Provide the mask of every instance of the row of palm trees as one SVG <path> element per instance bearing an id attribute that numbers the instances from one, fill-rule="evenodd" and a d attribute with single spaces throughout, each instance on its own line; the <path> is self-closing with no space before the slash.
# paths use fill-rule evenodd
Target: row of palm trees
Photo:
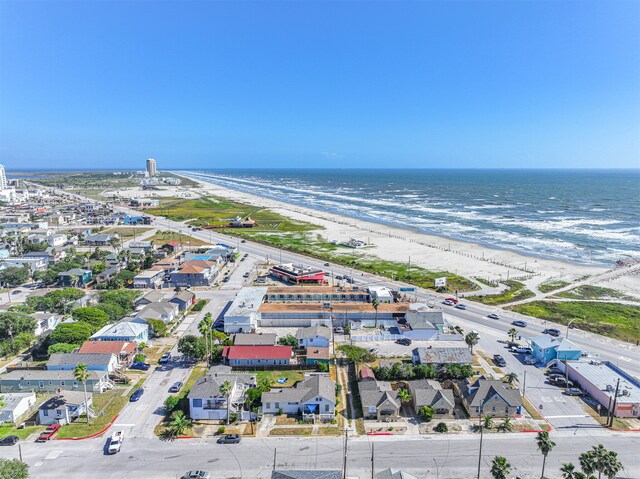
<path id="1" fill-rule="evenodd" d="M 563 464 L 560 469 L 562 475 L 562 479 L 614 479 L 623 468 L 622 464 L 618 459 L 616 452 L 606 450 L 602 444 L 592 447 L 592 450 L 580 454 L 579 459 L 580 467 L 581 471 L 578 471 L 575 465 L 571 463 Z M 551 439 L 548 432 L 544 431 L 537 434 L 536 441 L 537 447 L 543 457 L 542 471 L 540 478 L 544 479 L 545 469 L 547 457 L 556 445 Z M 511 471 L 512 466 L 504 456 L 496 456 L 492 459 L 491 472 L 493 479 L 507 479 Z"/>

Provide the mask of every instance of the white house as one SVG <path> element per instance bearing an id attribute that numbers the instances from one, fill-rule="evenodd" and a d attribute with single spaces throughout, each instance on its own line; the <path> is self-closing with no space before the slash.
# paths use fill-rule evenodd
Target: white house
<path id="1" fill-rule="evenodd" d="M 242 410 L 247 389 L 256 385 L 256 376 L 245 373 L 232 373 L 229 366 L 213 366 L 205 376 L 199 378 L 188 394 L 190 417 L 197 420 L 224 420 L 227 416 L 227 397 L 220 392 L 220 388 L 225 381 L 229 381 L 232 387 L 229 397 L 229 414 L 239 414 L 241 419 L 249 419 L 250 412 Z"/>
<path id="2" fill-rule="evenodd" d="M 69 424 L 86 412 L 85 396 L 83 391 L 65 391 L 58 394 L 42 404 L 39 408 L 38 415 L 38 422 L 42 425 L 46 425 L 58 423 L 62 425 Z M 87 393 L 87 400 L 89 409 L 92 403 L 92 397 L 91 393 Z"/>
<path id="3" fill-rule="evenodd" d="M 298 341 L 298 347 L 303 348 L 310 348 L 314 347 L 327 348 L 330 346 L 331 338 L 331 331 L 329 327 L 322 325 L 312 326 L 298 329 L 296 333 L 296 337 Z"/>
<path id="4" fill-rule="evenodd" d="M 330 420 L 334 419 L 335 399 L 335 382 L 331 380 L 328 374 L 314 374 L 290 388 L 274 389 L 262 394 L 262 414 L 277 414 L 282 413 L 290 415 L 296 415 L 300 414 L 305 418 L 311 419 Z"/>
<path id="5" fill-rule="evenodd" d="M 3 393 L 0 397 L 2 398 L 3 404 L 0 410 L 0 423 L 17 423 L 20 418 L 31 408 L 36 405 L 36 394 L 33 392 L 27 392 L 25 393 Z"/>
<path id="6" fill-rule="evenodd" d="M 95 341 L 121 341 L 134 342 L 138 344 L 149 341 L 149 325 L 135 322 L 120 321 L 118 323 L 106 325 L 89 338 Z"/>
<path id="7" fill-rule="evenodd" d="M 162 302 L 151 303 L 147 305 L 135 315 L 136 320 L 147 320 L 152 319 L 157 320 L 161 320 L 165 323 L 168 323 L 179 316 L 179 305 L 168 301 L 160 301 Z"/>
<path id="8" fill-rule="evenodd" d="M 44 312 L 37 312 L 30 315 L 36 320 L 36 324 L 35 335 L 38 336 L 51 331 L 57 327 L 61 322 L 63 318 L 62 316 L 54 313 Z"/>

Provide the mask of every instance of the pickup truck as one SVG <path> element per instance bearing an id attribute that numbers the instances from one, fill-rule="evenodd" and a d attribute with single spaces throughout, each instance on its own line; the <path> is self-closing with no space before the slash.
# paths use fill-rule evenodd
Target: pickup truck
<path id="1" fill-rule="evenodd" d="M 60 429 L 61 425 L 56 423 L 57 424 L 52 424 L 47 427 L 40 435 L 37 440 L 37 442 L 44 442 L 50 440 L 56 432 Z"/>
<path id="2" fill-rule="evenodd" d="M 110 439 L 108 449 L 109 454 L 115 454 L 120 452 L 121 447 L 124 437 L 124 431 L 120 430 L 113 433 Z"/>

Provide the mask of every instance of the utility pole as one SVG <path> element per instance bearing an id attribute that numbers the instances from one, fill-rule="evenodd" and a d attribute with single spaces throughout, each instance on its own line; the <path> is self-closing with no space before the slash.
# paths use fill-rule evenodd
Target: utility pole
<path id="1" fill-rule="evenodd" d="M 346 476 L 347 460 L 348 439 L 348 430 L 346 427 L 345 430 L 344 444 L 343 459 L 343 479 L 346 479 L 347 475 Z"/>
<path id="2" fill-rule="evenodd" d="M 371 479 L 374 479 L 375 477 L 375 468 L 374 455 L 375 443 L 372 443 L 371 460 Z"/>
<path id="3" fill-rule="evenodd" d="M 522 395 L 525 396 L 526 390 L 526 375 L 527 371 L 525 369 L 524 373 L 523 384 L 523 388 Z"/>
<path id="4" fill-rule="evenodd" d="M 619 389 L 620 379 L 618 378 L 616 385 L 613 402 L 610 413 L 610 418 L 609 422 L 608 427 L 612 427 L 613 425 L 615 413 L 615 409 L 617 405 L 617 401 L 618 393 Z"/>
<path id="5" fill-rule="evenodd" d="M 478 460 L 477 475 L 477 479 L 480 479 L 481 467 L 482 450 L 483 442 L 483 429 L 482 420 L 483 406 L 480 411 L 479 421 L 480 433 L 480 440 L 479 453 Z"/>
<path id="6" fill-rule="evenodd" d="M 277 470 L 276 469 L 277 452 L 277 448 L 274 448 L 274 454 L 273 467 L 273 471 Z"/>

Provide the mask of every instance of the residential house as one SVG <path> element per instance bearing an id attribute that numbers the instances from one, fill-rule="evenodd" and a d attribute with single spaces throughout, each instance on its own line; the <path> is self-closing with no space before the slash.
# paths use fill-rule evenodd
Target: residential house
<path id="1" fill-rule="evenodd" d="M 238 414 L 241 420 L 250 419 L 250 412 L 243 410 L 246 390 L 256 386 L 256 376 L 244 373 L 233 373 L 229 366 L 213 366 L 206 375 L 198 379 L 188 394 L 190 417 L 196 420 L 227 420 L 227 399 L 229 403 L 229 414 Z M 228 380 L 232 387 L 228 398 L 220 392 L 221 386 Z"/>
<path id="2" fill-rule="evenodd" d="M 466 344 L 455 347 L 448 346 L 444 347 L 431 346 L 427 347 L 421 347 L 413 349 L 412 354 L 412 360 L 414 364 L 428 365 L 437 368 L 450 364 L 457 365 L 472 364 L 473 358 L 469 349 Z"/>
<path id="3" fill-rule="evenodd" d="M 67 235 L 63 234 L 52 234 L 48 236 L 46 240 L 50 247 L 61 247 L 65 245 L 68 240 L 68 239 Z"/>
<path id="4" fill-rule="evenodd" d="M 132 363 L 137 351 L 137 344 L 133 342 L 119 341 L 85 341 L 79 349 L 78 354 L 112 354 L 116 356 L 117 360 L 117 368 L 122 369 L 127 367 Z"/>
<path id="5" fill-rule="evenodd" d="M 10 257 L 2 261 L 2 265 L 9 267 L 21 267 L 25 265 L 28 266 L 32 273 L 38 271 L 44 271 L 47 267 L 47 262 L 43 258 L 39 257 Z"/>
<path id="6" fill-rule="evenodd" d="M 471 417 L 475 418 L 487 416 L 504 418 L 505 417 L 514 417 L 520 414 L 523 404 L 520 392 L 517 388 L 513 389 L 508 385 L 500 380 L 489 379 L 482 376 L 476 380 L 467 380 L 460 383 L 456 386 L 460 397 L 464 406 Z"/>
<path id="7" fill-rule="evenodd" d="M 24 370 L 23 369 L 10 371 L 0 377 L 0 393 L 33 391 L 53 393 L 59 389 L 68 390 L 82 390 L 84 385 L 76 380 L 73 370 L 52 370 L 32 369 Z M 97 393 L 101 393 L 105 390 L 114 387 L 109 380 L 108 371 L 88 371 L 87 390 Z"/>
<path id="8" fill-rule="evenodd" d="M 262 394 L 262 413 L 267 414 L 277 414 L 281 412 L 290 415 L 296 415 L 301 414 L 304 418 L 326 420 L 333 420 L 336 401 L 335 396 L 335 382 L 331 380 L 328 374 L 314 374 L 290 388 L 274 389 Z"/>
<path id="9" fill-rule="evenodd" d="M 232 335 L 233 343 L 236 346 L 272 346 L 276 345 L 277 337 L 275 333 L 240 333 Z"/>
<path id="10" fill-rule="evenodd" d="M 160 302 L 147 304 L 142 310 L 135 313 L 135 320 L 139 321 L 140 320 L 144 321 L 152 319 L 153 320 L 161 320 L 165 323 L 169 323 L 179 316 L 180 316 L 179 307 L 177 304 L 171 302 L 164 301 Z"/>
<path id="11" fill-rule="evenodd" d="M 113 266 L 108 267 L 98 274 L 96 276 L 96 283 L 99 285 L 107 284 L 114 280 L 116 276 L 121 270 L 120 266 L 119 265 Z"/>
<path id="12" fill-rule="evenodd" d="M 174 303 L 178 305 L 180 312 L 185 311 L 194 304 L 195 300 L 195 294 L 189 291 L 180 291 L 173 296 L 168 302 Z"/>
<path id="13" fill-rule="evenodd" d="M 47 363 L 47 370 L 74 370 L 78 363 L 82 363 L 86 364 L 87 370 L 91 370 L 112 372 L 118 368 L 118 359 L 116 355 L 112 353 L 53 353 L 50 357 Z"/>
<path id="14" fill-rule="evenodd" d="M 301 348 L 328 348 L 331 341 L 331 330 L 329 327 L 322 325 L 312 326 L 298 329 L 296 333 L 296 337 L 298 341 L 298 346 Z"/>
<path id="15" fill-rule="evenodd" d="M 175 272 L 171 273 L 171 282 L 177 287 L 186 287 L 209 286 L 215 278 L 217 274 L 217 263 L 213 261 L 199 260 L 192 260 L 190 261 L 185 261 Z"/>
<path id="16" fill-rule="evenodd" d="M 29 315 L 36 320 L 36 324 L 35 335 L 38 336 L 51 332 L 54 329 L 60 324 L 63 319 L 63 316 L 54 313 L 44 312 L 36 312 Z"/>
<path id="17" fill-rule="evenodd" d="M 177 241 L 170 241 L 162 245 L 160 249 L 164 250 L 171 254 L 174 254 L 180 252 L 183 248 L 181 244 Z"/>
<path id="18" fill-rule="evenodd" d="M 311 346 L 306 349 L 306 365 L 314 365 L 320 363 L 328 364 L 330 357 L 330 349 L 327 347 L 311 347 Z"/>
<path id="19" fill-rule="evenodd" d="M 415 411 L 418 412 L 422 407 L 427 406 L 432 407 L 437 417 L 452 416 L 455 406 L 454 392 L 450 389 L 443 389 L 437 381 L 429 380 L 415 380 L 406 382 L 407 387 L 412 397 L 412 401 Z"/>
<path id="20" fill-rule="evenodd" d="M 292 346 L 237 346 L 224 346 L 222 356 L 225 362 L 231 366 L 272 366 L 289 365 L 292 357 Z"/>
<path id="21" fill-rule="evenodd" d="M 164 271 L 160 270 L 153 270 L 149 270 L 143 271 L 134 277 L 133 282 L 133 287 L 136 288 L 153 288 L 153 289 L 162 287 L 164 280 Z"/>
<path id="22" fill-rule="evenodd" d="M 83 288 L 91 281 L 92 277 L 92 271 L 79 268 L 75 268 L 58 274 L 58 284 L 63 287 L 78 287 Z"/>
<path id="23" fill-rule="evenodd" d="M 85 241 L 87 245 L 96 246 L 103 246 L 110 245 L 112 240 L 118 237 L 113 235 L 107 234 L 95 234 L 86 236 Z"/>
<path id="24" fill-rule="evenodd" d="M 390 382 L 380 381 L 367 377 L 362 379 L 358 382 L 358 386 L 364 419 L 372 419 L 388 421 L 396 420 L 400 414 L 401 401 L 398 396 L 398 392 L 393 389 Z"/>
<path id="25" fill-rule="evenodd" d="M 149 326 L 146 324 L 142 324 L 135 322 L 120 321 L 118 323 L 106 325 L 89 338 L 94 341 L 119 341 L 134 342 L 138 345 L 142 343 L 148 343 L 149 339 Z"/>
<path id="26" fill-rule="evenodd" d="M 149 253 L 153 251 L 155 249 L 153 241 L 133 241 L 128 244 L 128 248 L 131 249 L 140 249 L 144 250 L 144 253 Z"/>
<path id="27" fill-rule="evenodd" d="M 36 394 L 33 392 L 27 392 L 23 393 L 3 393 L 1 397 L 2 401 L 0 404 L 0 423 L 8 424 L 9 423 L 18 423 L 22 416 L 35 406 L 36 402 Z"/>
<path id="28" fill-rule="evenodd" d="M 83 391 L 66 391 L 56 395 L 43 403 L 39 408 L 38 413 L 38 422 L 42 425 L 59 424 L 64 425 L 69 424 L 86 412 L 89 407 L 89 411 L 92 403 L 92 395 L 88 392 L 85 404 L 85 396 Z"/>
<path id="29" fill-rule="evenodd" d="M 116 253 L 112 253 L 108 255 L 103 259 L 104 262 L 107 267 L 112 267 L 114 266 L 123 268 L 127 261 L 120 257 Z"/>
<path id="30" fill-rule="evenodd" d="M 22 258 L 40 258 L 46 263 L 47 267 L 55 262 L 55 256 L 52 252 L 45 251 L 41 252 L 30 252 L 22 255 Z"/>
<path id="31" fill-rule="evenodd" d="M 555 338 L 550 335 L 544 334 L 544 335 L 533 337 L 528 340 L 532 349 L 532 356 L 543 364 L 547 364 L 550 360 L 571 361 L 575 361 L 580 359 L 582 350 L 569 340 L 561 337 Z"/>
<path id="32" fill-rule="evenodd" d="M 149 304 L 163 301 L 165 294 L 163 291 L 153 290 L 146 293 L 135 301 L 136 307 L 140 307 L 145 306 Z"/>

